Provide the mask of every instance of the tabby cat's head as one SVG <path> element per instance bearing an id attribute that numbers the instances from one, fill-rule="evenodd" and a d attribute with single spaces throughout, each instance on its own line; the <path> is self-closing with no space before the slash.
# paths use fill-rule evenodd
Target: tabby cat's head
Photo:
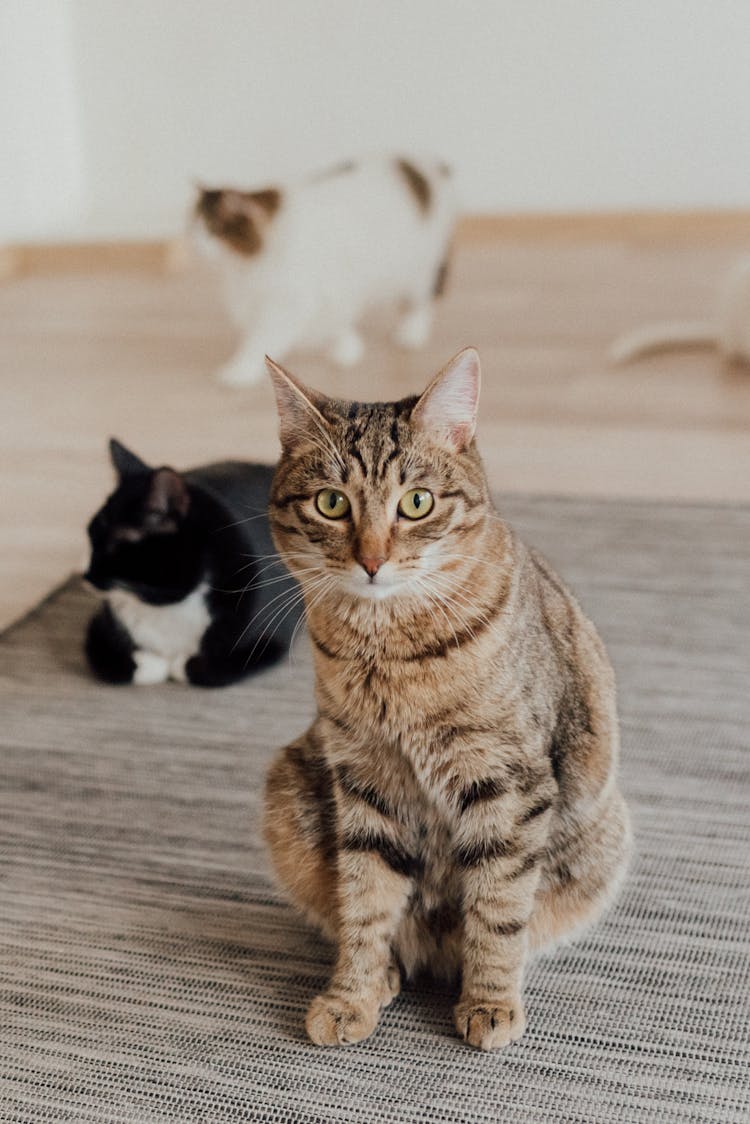
<path id="1" fill-rule="evenodd" d="M 288 564 L 313 598 L 318 591 L 356 600 L 440 600 L 448 594 L 463 560 L 472 555 L 475 538 L 481 534 L 489 507 L 485 475 L 473 440 L 480 383 L 479 354 L 472 348 L 466 348 L 447 365 L 421 395 L 392 403 L 356 403 L 332 399 L 305 387 L 275 363 L 268 361 L 279 408 L 282 455 L 273 485 L 270 513 L 275 540 Z"/>
<path id="2" fill-rule="evenodd" d="M 152 468 L 113 438 L 110 442 L 110 455 L 118 477 L 116 488 L 90 522 L 88 528 L 91 550 L 89 568 L 84 578 L 103 592 L 114 588 L 127 589 L 149 603 L 162 604 L 181 600 L 195 587 L 202 575 L 204 545 L 191 516 L 191 496 L 187 481 L 170 467 Z"/>

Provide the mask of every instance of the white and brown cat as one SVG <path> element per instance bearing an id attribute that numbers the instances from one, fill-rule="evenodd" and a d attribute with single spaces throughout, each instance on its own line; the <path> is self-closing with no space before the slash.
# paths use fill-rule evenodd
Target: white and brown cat
<path id="1" fill-rule="evenodd" d="M 200 189 L 194 212 L 193 235 L 200 250 L 213 259 L 219 270 L 229 313 L 242 335 L 237 351 L 216 375 L 222 383 L 235 386 L 255 384 L 263 375 L 265 353 L 282 358 L 294 347 L 324 349 L 340 367 L 358 363 L 365 349 L 359 328 L 364 314 L 372 308 L 393 307 L 399 314 L 394 337 L 402 347 L 419 348 L 425 344 L 432 326 L 435 300 L 442 292 L 455 214 L 451 170 L 439 160 L 420 161 L 390 157 L 347 162 L 325 173 L 294 184 L 248 191 L 231 188 Z"/>

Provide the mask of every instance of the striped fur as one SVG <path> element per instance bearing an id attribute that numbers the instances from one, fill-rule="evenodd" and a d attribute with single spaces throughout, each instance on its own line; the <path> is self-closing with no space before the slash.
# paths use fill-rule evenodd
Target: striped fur
<path id="1" fill-rule="evenodd" d="M 284 450 L 272 490 L 271 518 L 276 544 L 303 588 L 316 669 L 318 717 L 307 734 L 279 754 L 269 773 L 266 800 L 266 832 L 279 878 L 308 916 L 336 941 L 338 953 L 331 983 L 308 1012 L 307 1032 L 317 1044 L 354 1042 L 368 1035 L 399 986 L 398 966 L 410 976 L 424 968 L 462 984 L 455 1015 L 458 1032 L 471 1044 L 487 1049 L 505 1045 L 523 1032 L 522 976 L 527 955 L 593 922 L 612 896 L 623 873 L 628 849 L 628 817 L 617 786 L 618 732 L 613 674 L 602 643 L 577 603 L 543 559 L 528 550 L 493 509 L 475 443 L 466 363 L 458 359 L 421 396 L 387 404 L 362 404 L 326 399 L 274 368 Z M 415 522 L 396 516 L 399 497 L 414 487 L 429 488 L 436 500 L 428 516 Z M 344 491 L 352 506 L 348 518 L 329 521 L 317 511 L 313 497 L 324 486 Z M 364 556 L 385 559 L 369 582 L 357 560 Z"/>

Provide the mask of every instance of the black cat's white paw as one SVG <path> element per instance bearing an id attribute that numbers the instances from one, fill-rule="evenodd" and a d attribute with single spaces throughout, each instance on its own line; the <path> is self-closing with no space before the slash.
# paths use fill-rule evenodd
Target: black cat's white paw
<path id="1" fill-rule="evenodd" d="M 162 656 L 155 653 L 139 649 L 134 655 L 135 668 L 132 681 L 134 685 L 149 686 L 165 682 L 170 676 L 170 662 Z"/>

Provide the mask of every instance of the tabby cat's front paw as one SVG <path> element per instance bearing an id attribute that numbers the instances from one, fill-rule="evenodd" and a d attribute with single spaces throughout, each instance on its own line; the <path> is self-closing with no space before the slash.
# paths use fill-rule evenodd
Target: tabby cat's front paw
<path id="1" fill-rule="evenodd" d="M 379 1002 L 372 1000 L 346 1000 L 341 997 L 324 993 L 313 1000 L 308 1011 L 305 1024 L 308 1036 L 314 1044 L 325 1046 L 345 1045 L 358 1042 L 369 1036 L 375 1028 L 381 1008 Z"/>
<path id="2" fill-rule="evenodd" d="M 483 1000 L 472 998 L 459 1001 L 454 1011 L 456 1028 L 460 1036 L 471 1045 L 486 1050 L 501 1048 L 521 1037 L 525 1028 L 525 1015 L 520 997 L 513 999 L 504 1000 L 493 999 Z"/>

